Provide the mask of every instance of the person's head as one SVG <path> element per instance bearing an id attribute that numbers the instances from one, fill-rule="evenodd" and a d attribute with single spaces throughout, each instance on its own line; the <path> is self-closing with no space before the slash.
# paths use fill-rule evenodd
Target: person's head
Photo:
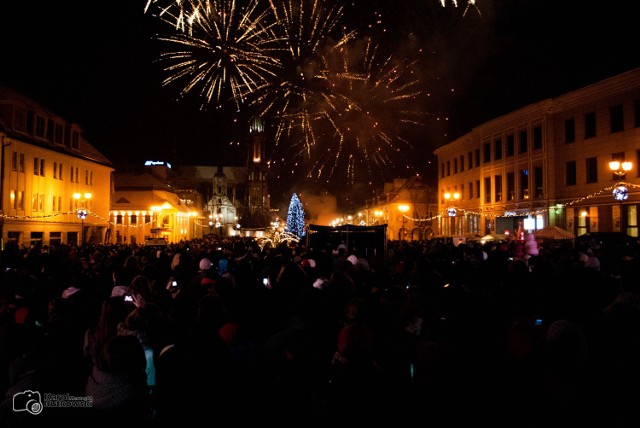
<path id="1" fill-rule="evenodd" d="M 136 275 L 131 281 L 129 288 L 129 293 L 138 295 L 147 300 L 151 299 L 153 291 L 151 282 L 147 276 L 143 275 Z"/>
<path id="2" fill-rule="evenodd" d="M 97 367 L 102 371 L 115 374 L 128 374 L 146 377 L 146 360 L 143 347 L 139 341 L 135 336 L 127 335 L 116 335 L 108 340 L 102 350 L 97 360 Z"/>
<path id="3" fill-rule="evenodd" d="M 213 265 L 211 261 L 207 258 L 202 258 L 199 263 L 199 269 L 201 272 L 205 272 L 209 270 L 212 266 Z"/>

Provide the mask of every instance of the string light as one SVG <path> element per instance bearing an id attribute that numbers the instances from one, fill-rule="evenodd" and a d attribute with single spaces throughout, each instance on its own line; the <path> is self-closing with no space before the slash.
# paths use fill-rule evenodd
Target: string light
<path id="1" fill-rule="evenodd" d="M 499 215 L 479 212 L 457 208 L 458 212 L 460 212 L 464 215 L 473 215 L 486 218 L 501 217 L 510 217 L 533 216 L 546 213 L 551 210 L 556 210 L 556 206 L 549 208 L 542 208 L 522 213 L 506 213 Z M 640 185 L 624 182 L 619 182 L 615 184 L 604 188 L 598 191 L 563 204 L 565 206 L 572 206 L 601 195 L 608 194 L 616 187 L 621 185 L 629 188 L 640 189 Z M 448 217 L 448 211 L 445 209 L 434 216 L 426 218 L 415 218 L 402 214 L 406 219 L 418 222 L 423 222 L 432 221 L 444 217 Z"/>

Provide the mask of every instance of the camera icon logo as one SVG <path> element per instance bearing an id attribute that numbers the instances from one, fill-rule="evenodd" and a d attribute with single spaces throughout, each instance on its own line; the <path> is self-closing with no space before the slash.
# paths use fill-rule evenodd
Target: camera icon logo
<path id="1" fill-rule="evenodd" d="M 43 409 L 40 393 L 36 391 L 27 390 L 20 393 L 16 393 L 13 397 L 13 410 L 17 412 L 26 411 L 34 415 L 41 413 Z"/>

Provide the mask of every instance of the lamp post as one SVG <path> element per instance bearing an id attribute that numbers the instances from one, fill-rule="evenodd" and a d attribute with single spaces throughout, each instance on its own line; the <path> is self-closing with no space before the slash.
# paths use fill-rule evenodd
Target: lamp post
<path id="1" fill-rule="evenodd" d="M 455 232 L 455 218 L 457 214 L 457 209 L 456 211 L 455 205 L 450 205 L 451 201 L 455 202 L 459 200 L 461 196 L 459 192 L 450 193 L 449 191 L 444 194 L 444 198 L 448 206 L 447 209 L 447 213 L 451 220 L 449 224 L 451 229 L 449 231 L 452 236 Z"/>
<path id="2" fill-rule="evenodd" d="M 80 208 L 77 208 L 77 215 L 81 222 L 81 246 L 83 246 L 85 242 L 85 234 L 84 221 L 88 214 L 88 210 L 86 208 L 86 202 L 92 198 L 92 195 L 89 191 L 83 194 L 79 193 L 74 193 L 73 196 L 74 200 L 79 201 L 81 204 Z"/>
<path id="3" fill-rule="evenodd" d="M 624 233 L 625 228 L 622 202 L 628 198 L 628 189 L 620 181 L 613 190 L 613 196 L 619 203 L 620 231 Z M 609 169 L 621 180 L 625 177 L 626 173 L 630 171 L 634 167 L 631 161 L 624 161 L 622 162 L 615 160 L 610 162 L 609 163 Z"/>
<path id="4" fill-rule="evenodd" d="M 405 225 L 405 218 L 406 220 L 405 213 L 409 210 L 409 206 L 405 204 L 401 204 L 399 205 L 398 206 L 398 211 L 401 213 L 402 217 L 402 225 L 400 230 L 400 234 L 399 236 L 401 240 L 405 240 L 406 236 Z"/>

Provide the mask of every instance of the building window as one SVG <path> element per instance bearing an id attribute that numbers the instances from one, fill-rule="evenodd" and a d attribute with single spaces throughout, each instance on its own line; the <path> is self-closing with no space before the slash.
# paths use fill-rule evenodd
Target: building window
<path id="1" fill-rule="evenodd" d="M 584 115 L 584 129 L 585 139 L 592 138 L 596 137 L 596 116 L 595 112 L 591 112 Z"/>
<path id="2" fill-rule="evenodd" d="M 54 162 L 53 165 L 53 178 L 56 179 L 57 179 L 58 166 L 57 162 Z"/>
<path id="3" fill-rule="evenodd" d="M 494 160 L 498 160 L 502 159 L 502 154 L 503 150 L 502 145 L 502 141 L 499 137 L 498 139 L 494 140 Z"/>
<path id="4" fill-rule="evenodd" d="M 137 224 L 137 215 L 134 214 L 130 216 L 130 224 L 134 225 Z"/>
<path id="5" fill-rule="evenodd" d="M 85 185 L 89 185 L 89 170 L 85 170 Z"/>
<path id="6" fill-rule="evenodd" d="M 151 215 L 149 214 L 145 214 L 144 220 L 145 224 L 149 224 L 151 221 Z"/>
<path id="7" fill-rule="evenodd" d="M 514 156 L 515 150 L 515 138 L 513 134 L 509 134 L 506 138 L 506 157 L 510 157 Z"/>
<path id="8" fill-rule="evenodd" d="M 502 201 L 502 175 L 496 175 L 494 180 L 495 200 L 497 202 Z"/>
<path id="9" fill-rule="evenodd" d="M 54 138 L 53 133 L 54 135 L 54 123 L 53 119 L 49 118 L 47 122 L 47 130 L 46 135 L 47 133 L 47 137 L 46 137 L 48 141 L 53 142 Z"/>
<path id="10" fill-rule="evenodd" d="M 569 161 L 565 163 L 565 184 L 568 186 L 576 185 L 576 161 Z"/>
<path id="11" fill-rule="evenodd" d="M 445 176 L 445 168 L 444 163 L 441 163 L 441 178 L 444 178 Z"/>
<path id="12" fill-rule="evenodd" d="M 50 232 L 49 235 L 49 245 L 52 246 L 60 246 L 62 243 L 62 232 Z"/>
<path id="13" fill-rule="evenodd" d="M 458 172 L 458 159 L 456 158 L 454 158 L 454 174 L 457 174 Z"/>
<path id="14" fill-rule="evenodd" d="M 526 130 L 523 130 L 519 132 L 519 152 L 520 154 L 525 153 L 528 151 L 528 134 Z"/>
<path id="15" fill-rule="evenodd" d="M 123 216 L 120 214 L 119 213 L 116 217 L 116 224 L 123 224 Z"/>
<path id="16" fill-rule="evenodd" d="M 63 142 L 63 129 L 62 125 L 58 124 L 55 124 L 54 138 L 54 142 L 58 144 L 62 144 Z"/>
<path id="17" fill-rule="evenodd" d="M 475 149 L 474 158 L 475 167 L 479 167 L 480 165 L 480 149 Z"/>
<path id="18" fill-rule="evenodd" d="M 484 182 L 485 202 L 486 203 L 490 203 L 491 201 L 491 178 L 489 177 L 485 177 Z"/>
<path id="19" fill-rule="evenodd" d="M 543 198 L 544 194 L 543 181 L 543 168 L 541 167 L 534 167 L 534 177 L 535 197 L 538 198 Z"/>
<path id="20" fill-rule="evenodd" d="M 610 108 L 610 113 L 611 131 L 612 133 L 619 132 L 624 130 L 624 126 L 623 107 L 621 103 Z"/>
<path id="21" fill-rule="evenodd" d="M 26 132 L 26 112 L 25 110 L 20 108 L 16 108 L 14 119 L 14 128 L 18 131 Z"/>
<path id="22" fill-rule="evenodd" d="M 564 142 L 567 143 L 571 143 L 575 142 L 576 138 L 575 127 L 575 119 L 573 118 L 569 118 L 571 119 L 566 119 L 564 124 L 565 134 L 565 138 Z"/>
<path id="23" fill-rule="evenodd" d="M 46 137 L 45 136 L 45 121 L 44 117 L 40 116 L 36 116 L 35 131 L 35 136 L 42 138 Z"/>
<path id="24" fill-rule="evenodd" d="M 515 199 L 515 174 L 512 172 L 508 172 L 507 175 L 507 200 L 511 201 Z"/>
<path id="25" fill-rule="evenodd" d="M 598 175 L 597 164 L 597 159 L 596 157 L 586 158 L 586 182 L 589 183 L 596 183 L 598 180 L 597 173 Z"/>
<path id="26" fill-rule="evenodd" d="M 58 166 L 59 167 L 59 171 L 58 176 L 59 180 L 62 180 L 63 178 L 63 166 L 61 162 Z"/>
<path id="27" fill-rule="evenodd" d="M 79 147 L 79 135 L 78 131 L 74 131 L 76 130 L 72 131 L 71 142 L 71 147 L 74 149 L 78 149 Z"/>
<path id="28" fill-rule="evenodd" d="M 473 187 L 473 183 L 471 182 L 469 182 L 468 185 L 468 189 L 469 199 L 473 199 L 474 197 Z"/>
<path id="29" fill-rule="evenodd" d="M 475 193 L 475 198 L 480 198 L 480 180 L 476 180 Z"/>
<path id="30" fill-rule="evenodd" d="M 39 162 L 38 158 L 34 158 L 33 169 L 33 173 L 34 175 L 38 175 L 39 173 Z"/>
<path id="31" fill-rule="evenodd" d="M 30 245 L 38 247 L 41 247 L 43 243 L 43 239 L 44 233 L 42 232 L 31 232 L 30 235 Z"/>
<path id="32" fill-rule="evenodd" d="M 18 165 L 18 153 L 14 151 L 13 153 L 12 151 L 11 164 L 11 170 L 13 171 L 17 171 Z"/>
<path id="33" fill-rule="evenodd" d="M 32 211 L 38 211 L 38 194 L 33 194 L 32 199 Z"/>
<path id="34" fill-rule="evenodd" d="M 542 125 L 538 125 L 533 128 L 533 146 L 534 150 L 538 150 L 542 148 Z"/>
<path id="35" fill-rule="evenodd" d="M 485 143 L 484 146 L 484 155 L 483 162 L 486 163 L 490 162 L 491 160 L 491 147 L 490 143 Z"/>
<path id="36" fill-rule="evenodd" d="M 33 135 L 34 127 L 34 122 L 35 118 L 34 115 L 34 111 L 30 110 L 26 112 L 26 131 L 31 135 Z"/>
<path id="37" fill-rule="evenodd" d="M 40 176 L 45 176 L 45 161 L 44 159 L 40 159 Z"/>
<path id="38" fill-rule="evenodd" d="M 17 192 L 17 199 L 16 206 L 15 208 L 19 210 L 24 210 L 24 191 L 21 190 Z"/>
<path id="39" fill-rule="evenodd" d="M 449 159 L 446 163 L 446 176 L 450 176 L 451 174 L 451 167 Z M 221 192 L 221 188 L 219 192 L 220 194 Z"/>
<path id="40" fill-rule="evenodd" d="M 18 172 L 24 173 L 25 171 L 25 156 L 22 152 L 19 156 Z"/>
<path id="41" fill-rule="evenodd" d="M 15 190 L 11 190 L 10 193 L 10 206 L 12 209 L 16 209 L 16 192 Z"/>
<path id="42" fill-rule="evenodd" d="M 529 170 L 527 169 L 521 169 L 520 172 L 520 178 L 518 181 L 520 184 L 520 193 L 519 195 L 520 199 L 529 199 Z"/>
<path id="43" fill-rule="evenodd" d="M 637 225 L 638 214 L 637 205 L 629 205 L 627 208 L 627 220 L 626 222 L 627 228 L 626 232 L 629 236 L 638 237 L 638 223 Z"/>

